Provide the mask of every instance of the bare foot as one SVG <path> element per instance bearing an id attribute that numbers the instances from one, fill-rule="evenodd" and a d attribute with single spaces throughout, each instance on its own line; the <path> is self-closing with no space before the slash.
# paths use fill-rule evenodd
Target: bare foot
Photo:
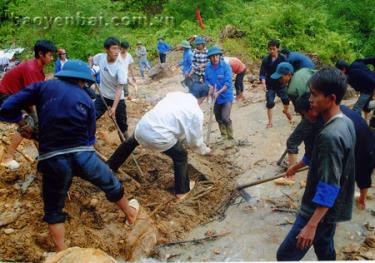
<path id="1" fill-rule="evenodd" d="M 180 201 L 186 198 L 192 191 L 195 185 L 195 181 L 190 181 L 189 185 L 190 187 L 190 191 L 186 193 L 182 194 L 176 194 L 176 198 L 179 202 Z"/>
<path id="2" fill-rule="evenodd" d="M 366 208 L 365 199 L 360 197 L 356 198 L 357 207 L 361 210 L 364 210 Z"/>
<path id="3" fill-rule="evenodd" d="M 268 123 L 266 127 L 268 130 L 268 128 L 272 128 L 273 127 L 272 123 Z"/>
<path id="4" fill-rule="evenodd" d="M 289 121 L 292 121 L 292 115 L 288 112 L 284 110 L 283 111 L 283 112 L 286 116 Z"/>

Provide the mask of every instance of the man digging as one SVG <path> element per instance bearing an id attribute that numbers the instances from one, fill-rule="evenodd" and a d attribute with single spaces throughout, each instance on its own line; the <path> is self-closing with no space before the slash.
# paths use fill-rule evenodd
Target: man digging
<path id="1" fill-rule="evenodd" d="M 173 161 L 175 184 L 175 194 L 178 201 L 186 198 L 187 194 L 193 189 L 195 182 L 189 180 L 188 171 L 188 155 L 182 140 L 186 140 L 187 144 L 197 148 L 200 154 L 205 155 L 210 153 L 210 150 L 203 141 L 203 113 L 199 106 L 198 101 L 191 93 L 173 92 L 167 94 L 155 107 L 143 116 L 136 126 L 134 133 L 125 142 L 120 145 L 109 159 L 108 164 L 113 171 L 117 171 L 138 145 L 141 145 L 165 154 L 169 156 Z"/>
<path id="2" fill-rule="evenodd" d="M 1 107 L 0 112 L 1 121 L 17 122 L 20 126 L 24 137 L 28 138 L 32 136 L 33 129 L 22 117 L 21 109 L 32 105 L 36 105 L 39 121 L 39 156 L 38 171 L 42 173 L 42 190 L 44 206 L 44 221 L 46 221 L 57 251 L 67 248 L 64 241 L 65 232 L 64 223 L 67 214 L 63 211 L 65 200 L 74 176 L 78 176 L 92 183 L 104 191 L 108 200 L 117 204 L 127 217 L 127 224 L 133 224 L 136 220 L 139 208 L 139 202 L 135 199 L 128 201 L 124 194 L 124 188 L 105 163 L 98 158 L 94 149 L 96 124 L 94 104 L 83 88 L 88 83 L 95 83 L 91 71 L 85 63 L 79 60 L 69 60 L 55 76 L 59 79 L 35 83 L 22 90 L 18 93 L 8 98 Z"/>

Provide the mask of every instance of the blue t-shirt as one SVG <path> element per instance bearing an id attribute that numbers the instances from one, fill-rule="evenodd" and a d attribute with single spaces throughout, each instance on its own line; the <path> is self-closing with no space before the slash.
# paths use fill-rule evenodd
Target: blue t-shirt
<path id="1" fill-rule="evenodd" d="M 193 54 L 191 50 L 192 49 L 186 48 L 184 50 L 183 57 L 179 64 L 181 67 L 182 65 L 182 70 L 183 74 L 186 74 L 191 72 L 192 68 L 192 64 Z"/>
<path id="2" fill-rule="evenodd" d="M 307 68 L 314 69 L 315 67 L 315 65 L 313 61 L 307 56 L 301 53 L 297 52 L 290 52 L 286 61 L 293 65 L 294 70 L 295 72 L 302 68 Z"/>

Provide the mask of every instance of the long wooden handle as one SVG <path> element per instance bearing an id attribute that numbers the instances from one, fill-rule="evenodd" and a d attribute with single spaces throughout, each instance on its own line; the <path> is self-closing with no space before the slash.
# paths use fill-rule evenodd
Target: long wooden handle
<path id="1" fill-rule="evenodd" d="M 276 176 L 264 179 L 249 183 L 237 186 L 236 189 L 238 190 L 242 190 L 242 189 L 257 185 L 271 181 L 272 181 L 279 178 L 284 177 L 286 174 L 286 172 L 283 172 L 283 173 L 276 175 Z M 310 167 L 307 166 L 300 169 L 295 173 L 298 173 L 306 170 Z"/>

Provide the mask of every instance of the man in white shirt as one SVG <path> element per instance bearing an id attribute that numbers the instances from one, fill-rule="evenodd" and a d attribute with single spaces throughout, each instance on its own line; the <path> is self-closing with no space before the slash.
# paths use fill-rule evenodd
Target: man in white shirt
<path id="1" fill-rule="evenodd" d="M 101 53 L 94 56 L 93 60 L 93 64 L 99 66 L 100 70 L 100 82 L 99 89 L 106 102 L 109 107 L 108 112 L 110 116 L 115 116 L 118 124 L 122 133 L 126 134 L 128 128 L 127 121 L 126 107 L 124 97 L 123 87 L 127 82 L 127 78 L 124 71 L 123 66 L 118 59 L 120 51 L 120 43 L 118 39 L 110 37 L 104 41 L 104 46 L 106 53 Z M 99 94 L 95 101 L 96 119 L 99 119 L 107 110 L 107 109 Z"/>
<path id="2" fill-rule="evenodd" d="M 187 152 L 181 141 L 186 140 L 187 144 L 196 148 L 200 154 L 205 155 L 210 153 L 210 150 L 203 141 L 203 113 L 199 106 L 198 101 L 192 94 L 180 92 L 170 92 L 155 107 L 144 115 L 138 123 L 133 134 L 123 143 L 115 151 L 108 161 L 109 167 L 115 171 L 120 167 L 139 144 L 151 149 L 162 152 L 170 157 L 173 161 L 175 180 L 175 193 L 177 199 L 183 199 L 194 186 L 195 182 L 190 182 L 188 174 L 188 159 Z"/>
<path id="3" fill-rule="evenodd" d="M 120 49 L 120 55 L 117 59 L 123 64 L 123 68 L 126 79 L 126 83 L 124 86 L 124 96 L 127 97 L 128 95 L 128 86 L 130 81 L 129 77 L 129 73 L 130 73 L 131 79 L 131 83 L 135 83 L 136 82 L 134 73 L 133 66 L 134 61 L 132 56 L 128 51 L 130 46 L 128 42 L 124 41 L 126 42 L 121 42 Z"/>

